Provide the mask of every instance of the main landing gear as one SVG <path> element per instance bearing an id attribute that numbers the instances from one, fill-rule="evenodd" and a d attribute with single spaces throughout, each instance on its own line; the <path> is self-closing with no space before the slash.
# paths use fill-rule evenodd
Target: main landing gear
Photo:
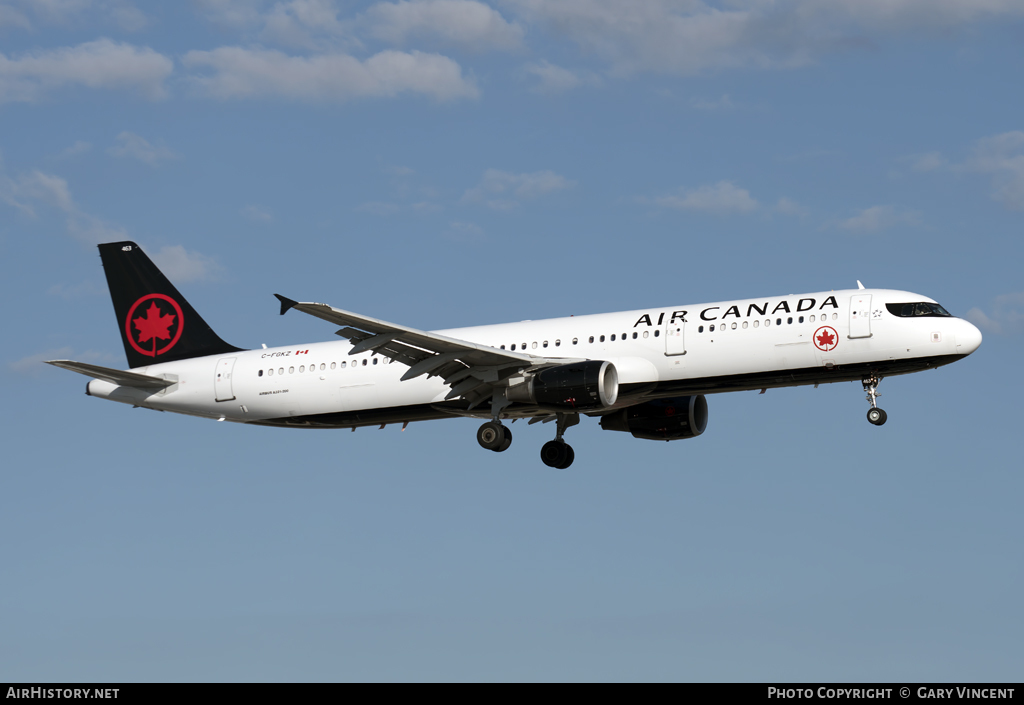
<path id="1" fill-rule="evenodd" d="M 508 449 L 512 442 L 512 433 L 510 429 L 499 422 L 495 421 L 485 422 L 478 430 L 477 435 L 478 442 L 483 448 L 497 452 L 502 452 Z"/>
<path id="2" fill-rule="evenodd" d="M 550 467 L 561 469 L 568 468 L 573 463 L 575 455 L 572 447 L 563 440 L 563 434 L 567 428 L 579 423 L 579 413 L 558 414 L 556 420 L 556 438 L 544 444 L 541 450 L 541 458 L 543 463 Z M 481 447 L 496 452 L 502 452 L 508 449 L 512 442 L 512 433 L 510 429 L 499 422 L 495 420 L 484 423 L 480 426 L 477 433 L 477 440 Z"/>
<path id="3" fill-rule="evenodd" d="M 574 452 L 571 446 L 564 441 L 562 437 L 567 428 L 579 423 L 579 413 L 558 414 L 556 422 L 556 438 L 544 444 L 540 453 L 542 461 L 547 466 L 559 469 L 565 469 L 572 465 L 574 458 Z"/>
<path id="4" fill-rule="evenodd" d="M 877 387 L 882 379 L 874 374 L 869 377 L 862 380 L 863 387 L 867 395 L 866 398 L 871 404 L 871 408 L 867 413 L 867 418 L 870 423 L 877 426 L 883 425 L 887 419 L 887 415 L 885 411 L 877 407 L 876 398 L 882 395 L 877 392 Z"/>

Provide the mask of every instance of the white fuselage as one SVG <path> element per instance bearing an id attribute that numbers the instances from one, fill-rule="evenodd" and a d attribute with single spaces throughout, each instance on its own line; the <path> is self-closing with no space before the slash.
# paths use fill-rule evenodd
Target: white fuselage
<path id="1" fill-rule="evenodd" d="M 862 289 L 773 297 L 582 316 L 438 331 L 445 336 L 539 356 L 606 360 L 614 363 L 622 389 L 643 389 L 647 399 L 681 393 L 702 393 L 847 380 L 876 364 L 893 375 L 941 365 L 973 352 L 981 343 L 981 334 L 973 324 L 955 317 L 896 317 L 886 310 L 886 303 L 933 301 L 916 294 L 894 290 Z M 346 339 L 196 358 L 138 368 L 133 371 L 177 381 L 165 390 L 153 393 L 96 380 L 89 383 L 88 394 L 143 407 L 240 422 L 264 422 L 335 414 L 343 427 L 378 423 L 379 418 L 358 413 L 390 408 L 389 422 L 427 418 L 421 411 L 403 416 L 401 409 L 429 409 L 441 406 L 450 390 L 439 377 L 399 380 L 408 368 L 373 353 L 348 354 L 353 346 Z M 627 394 L 619 400 L 622 405 L 638 402 Z M 899 366 L 899 361 L 919 361 L 921 366 Z M 513 405 L 503 415 L 517 416 Z"/>

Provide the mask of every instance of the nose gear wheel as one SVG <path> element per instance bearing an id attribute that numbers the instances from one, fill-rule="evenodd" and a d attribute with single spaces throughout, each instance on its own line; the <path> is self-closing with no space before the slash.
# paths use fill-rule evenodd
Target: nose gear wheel
<path id="1" fill-rule="evenodd" d="M 881 379 L 881 378 L 875 375 L 871 376 L 862 380 L 862 385 L 866 394 L 866 399 L 870 402 L 871 406 L 867 414 L 867 418 L 870 423 L 877 426 L 883 425 L 887 419 L 887 415 L 885 411 L 877 407 L 877 397 L 882 395 L 876 391 Z"/>

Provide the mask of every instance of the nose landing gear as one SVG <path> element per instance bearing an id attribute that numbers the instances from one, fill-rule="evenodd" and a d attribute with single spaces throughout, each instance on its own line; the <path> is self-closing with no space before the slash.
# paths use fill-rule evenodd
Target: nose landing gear
<path id="1" fill-rule="evenodd" d="M 875 375 L 871 376 L 862 380 L 863 387 L 867 395 L 866 398 L 871 404 L 871 408 L 867 413 L 867 418 L 870 423 L 877 426 L 883 425 L 887 419 L 887 415 L 885 411 L 877 407 L 877 397 L 882 396 L 877 391 L 877 387 L 881 380 L 881 378 Z"/>

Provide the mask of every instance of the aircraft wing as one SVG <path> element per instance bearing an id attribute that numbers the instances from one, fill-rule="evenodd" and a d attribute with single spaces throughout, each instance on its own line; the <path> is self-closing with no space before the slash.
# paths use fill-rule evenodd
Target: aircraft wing
<path id="1" fill-rule="evenodd" d="M 172 385 L 177 382 L 148 375 L 103 367 L 86 363 L 64 360 L 51 360 L 46 363 L 120 386 L 127 386 L 147 390 L 158 391 Z"/>
<path id="2" fill-rule="evenodd" d="M 470 409 L 491 396 L 493 386 L 520 372 L 569 363 L 580 358 L 551 358 L 509 351 L 411 328 L 335 308 L 323 303 L 299 302 L 274 294 L 281 302 L 281 316 L 292 308 L 343 327 L 335 333 L 352 341 L 354 345 L 349 354 L 371 351 L 406 365 L 410 368 L 402 377 L 403 381 L 424 375 L 442 377 L 452 388 L 446 399 L 464 397 L 470 401 Z"/>

